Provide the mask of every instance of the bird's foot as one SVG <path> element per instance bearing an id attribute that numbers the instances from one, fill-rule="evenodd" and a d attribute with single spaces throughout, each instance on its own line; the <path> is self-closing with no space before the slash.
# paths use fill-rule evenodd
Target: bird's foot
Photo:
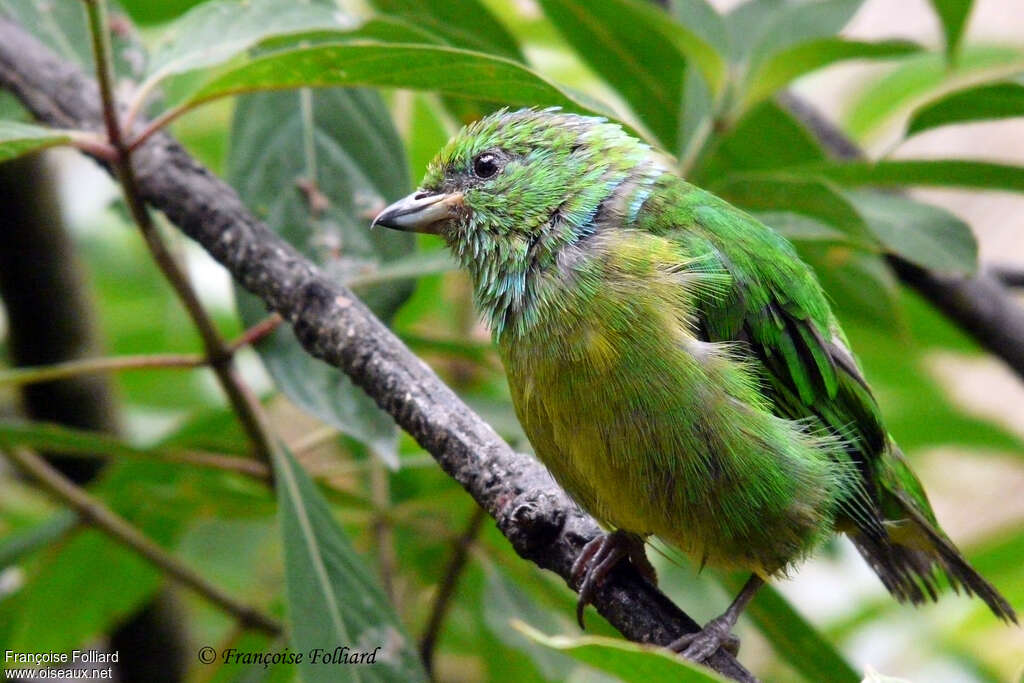
<path id="1" fill-rule="evenodd" d="M 701 631 L 685 635 L 672 642 L 667 648 L 678 653 L 684 658 L 694 662 L 704 662 L 720 648 L 735 656 L 738 652 L 740 644 L 740 639 L 731 632 L 736 622 L 728 614 L 724 614 L 708 622 Z"/>
<path id="2" fill-rule="evenodd" d="M 585 545 L 573 565 L 571 572 L 572 580 L 579 585 L 579 599 L 577 605 L 577 619 L 581 628 L 585 628 L 583 615 L 586 605 L 592 602 L 595 590 L 600 586 L 619 562 L 627 558 L 645 578 L 653 584 L 657 585 L 656 572 L 646 556 L 643 541 L 639 536 L 621 531 L 615 531 L 594 538 Z"/>

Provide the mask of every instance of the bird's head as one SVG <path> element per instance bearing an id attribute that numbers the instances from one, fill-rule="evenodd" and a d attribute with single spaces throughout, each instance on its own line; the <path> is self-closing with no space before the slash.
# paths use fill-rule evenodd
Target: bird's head
<path id="1" fill-rule="evenodd" d="M 433 159 L 419 189 L 381 211 L 372 224 L 401 230 L 438 234 L 444 238 L 463 265 L 469 269 L 475 281 L 478 301 L 493 320 L 526 299 L 529 273 L 552 263 L 560 250 L 594 231 L 599 211 L 635 178 L 647 180 L 665 171 L 659 156 L 651 148 L 604 119 L 570 114 L 555 109 L 500 111 L 462 128 Z"/>

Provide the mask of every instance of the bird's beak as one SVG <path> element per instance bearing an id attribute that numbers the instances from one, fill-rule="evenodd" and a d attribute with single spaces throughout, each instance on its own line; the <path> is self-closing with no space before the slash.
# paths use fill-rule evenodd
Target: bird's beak
<path id="1" fill-rule="evenodd" d="M 434 234 L 438 234 L 445 221 L 455 216 L 462 204 L 462 193 L 434 193 L 421 190 L 402 198 L 384 209 L 376 216 L 371 224 L 371 229 L 379 225 L 398 230 Z"/>

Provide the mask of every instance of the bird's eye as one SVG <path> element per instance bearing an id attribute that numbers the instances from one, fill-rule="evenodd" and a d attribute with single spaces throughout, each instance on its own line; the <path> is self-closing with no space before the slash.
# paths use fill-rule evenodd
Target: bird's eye
<path id="1" fill-rule="evenodd" d="M 473 172 L 477 177 L 485 179 L 494 176 L 498 170 L 498 160 L 495 154 L 486 152 L 477 156 L 473 162 Z"/>

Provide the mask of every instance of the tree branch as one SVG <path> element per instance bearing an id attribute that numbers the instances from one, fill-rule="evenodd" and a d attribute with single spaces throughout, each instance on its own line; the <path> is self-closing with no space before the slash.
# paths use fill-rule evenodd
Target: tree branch
<path id="1" fill-rule="evenodd" d="M 1024 380 L 1024 308 L 1015 301 L 997 275 L 984 270 L 971 277 L 957 277 L 930 272 L 896 255 L 888 255 L 888 261 L 902 282 L 914 289 L 976 340 L 981 346 L 1002 359 L 1019 376 Z M 835 158 L 847 160 L 864 159 L 863 151 L 837 127 L 823 116 L 808 102 L 790 92 L 779 96 L 779 103 L 799 120 Z"/>
<path id="2" fill-rule="evenodd" d="M 282 630 L 279 623 L 257 610 L 239 602 L 208 581 L 196 572 L 182 564 L 141 532 L 96 499 L 77 486 L 39 456 L 24 448 L 12 447 L 5 453 L 21 469 L 33 478 L 52 495 L 75 510 L 83 521 L 94 526 L 142 556 L 170 577 L 193 590 L 234 617 L 247 628 L 255 628 L 277 636 Z"/>
<path id="3" fill-rule="evenodd" d="M 139 195 L 200 244 L 233 274 L 237 281 L 290 323 L 307 352 L 342 369 L 406 430 L 489 513 L 520 555 L 570 581 L 571 565 L 584 544 L 602 531 L 595 521 L 584 513 L 555 485 L 547 471 L 532 457 L 514 452 L 419 359 L 412 354 L 347 288 L 323 276 L 312 264 L 258 220 L 244 206 L 234 191 L 193 159 L 171 137 L 162 132 L 154 135 L 133 153 Z M 76 67 L 61 60 L 14 23 L 0 19 L 0 85 L 12 91 L 40 120 L 57 127 L 100 130 L 102 121 L 96 85 Z M 596 608 L 628 639 L 662 645 L 701 628 L 627 564 L 617 568 L 595 595 Z M 755 680 L 732 656 L 720 650 L 708 662 L 713 669 L 742 682 Z"/>
<path id="4" fill-rule="evenodd" d="M 113 75 L 105 0 L 85 0 L 92 43 L 104 123 L 110 143 L 116 152 L 116 157 L 112 163 L 130 213 L 140 230 L 154 261 L 174 290 L 199 333 L 209 364 L 227 397 L 230 404 L 260 458 L 270 464 L 273 447 L 273 438 L 259 402 L 243 383 L 234 366 L 232 349 L 224 342 L 212 319 L 207 313 L 189 279 L 166 245 L 145 205 L 137 184 L 132 152 L 124 142 L 119 116 L 119 107 L 113 92 Z"/>
<path id="5" fill-rule="evenodd" d="M 485 518 L 483 510 L 476 507 L 472 512 L 464 530 L 454 542 L 450 557 L 430 610 L 430 616 L 420 643 L 420 656 L 429 675 L 434 676 L 433 658 L 436 645 L 440 637 L 443 623 L 455 594 L 459 579 L 467 563 L 470 547 L 476 540 Z"/>

